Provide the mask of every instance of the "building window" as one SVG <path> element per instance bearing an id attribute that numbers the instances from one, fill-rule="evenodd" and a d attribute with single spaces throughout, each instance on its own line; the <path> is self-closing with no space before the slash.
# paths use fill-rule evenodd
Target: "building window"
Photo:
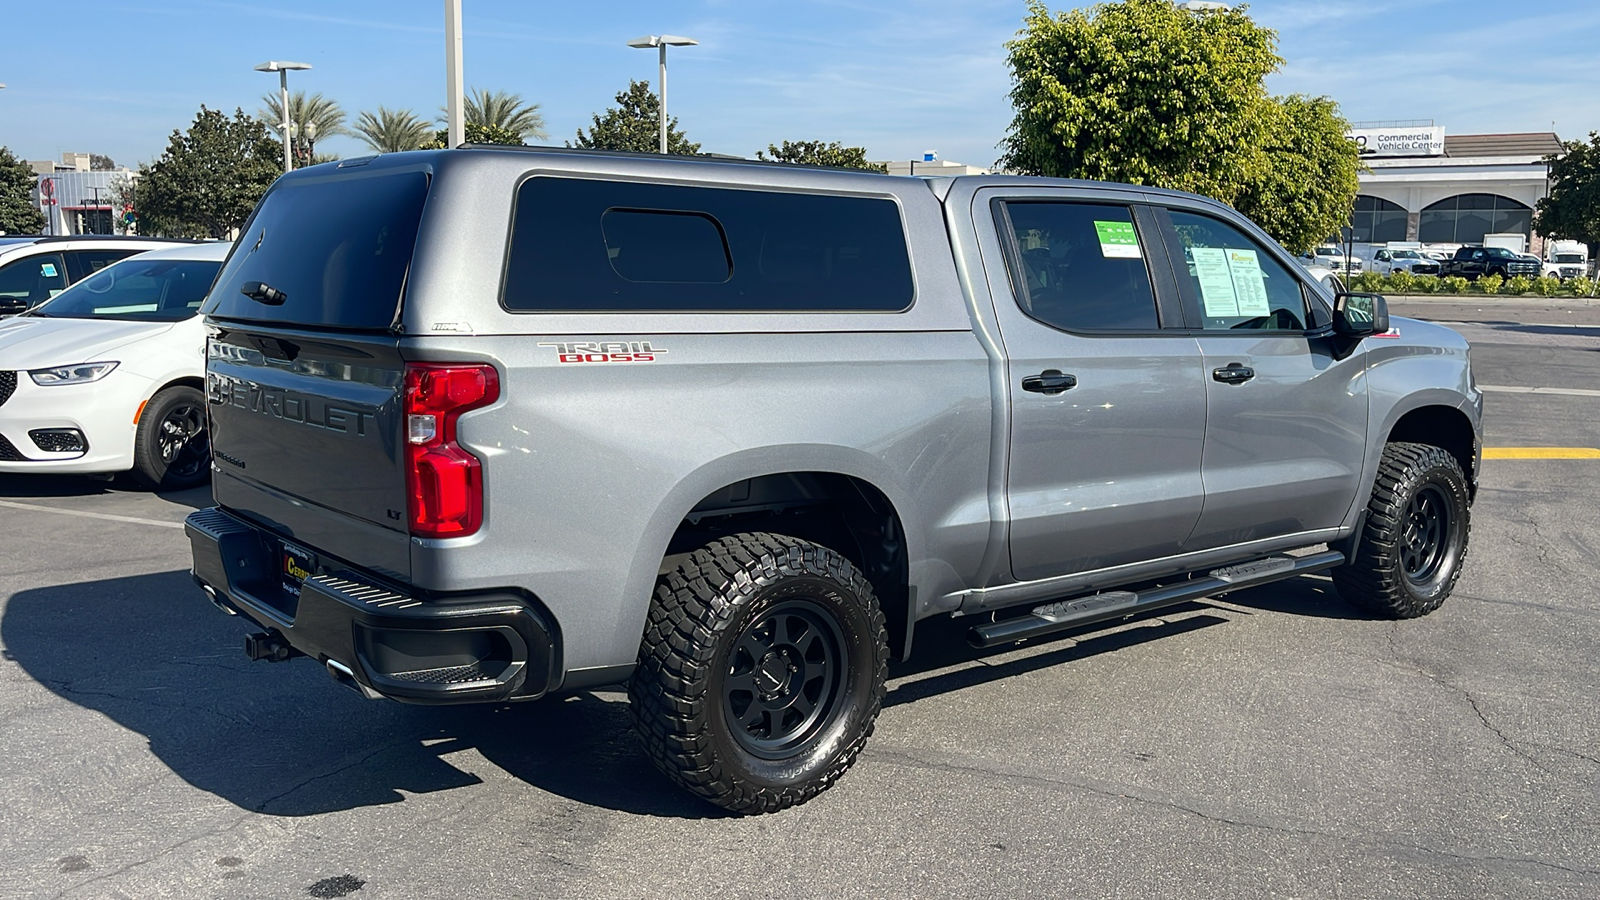
<path id="1" fill-rule="evenodd" d="M 1364 195 L 1357 195 L 1350 225 L 1354 232 L 1353 241 L 1365 243 L 1385 243 L 1391 241 L 1403 241 L 1407 239 L 1407 213 L 1401 206 L 1380 198 Z"/>
<path id="2" fill-rule="evenodd" d="M 1516 233 L 1531 237 L 1532 209 L 1509 198 L 1491 194 L 1463 194 L 1447 198 L 1424 208 L 1420 215 L 1418 240 L 1428 243 L 1445 243 L 1482 244 L 1485 234 Z"/>

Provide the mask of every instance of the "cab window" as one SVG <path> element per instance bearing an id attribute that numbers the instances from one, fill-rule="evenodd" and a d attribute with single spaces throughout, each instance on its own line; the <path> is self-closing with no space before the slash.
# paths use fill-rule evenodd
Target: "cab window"
<path id="1" fill-rule="evenodd" d="M 1002 205 L 1013 241 L 1012 280 L 1017 301 L 1027 315 L 1055 328 L 1070 331 L 1141 331 L 1158 329 L 1156 305 L 1143 244 L 1128 206 L 1065 202 L 1009 201 Z"/>
<path id="2" fill-rule="evenodd" d="M 57 253 L 28 256 L 0 267 L 0 314 L 18 313 L 44 302 L 58 294 L 67 287 L 67 275 L 62 256 Z"/>
<path id="3" fill-rule="evenodd" d="M 1301 282 L 1274 258 L 1266 248 L 1230 224 L 1213 217 L 1180 210 L 1169 210 L 1171 226 L 1167 239 L 1184 301 L 1203 329 L 1223 331 L 1256 330 L 1304 332 L 1312 325 Z"/>

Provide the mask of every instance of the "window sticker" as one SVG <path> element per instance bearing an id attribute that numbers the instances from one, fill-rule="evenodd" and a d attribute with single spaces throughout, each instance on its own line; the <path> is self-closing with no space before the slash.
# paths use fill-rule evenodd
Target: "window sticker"
<path id="1" fill-rule="evenodd" d="M 52 278 L 57 277 L 57 270 L 54 264 L 50 263 L 43 263 L 41 266 L 41 276 Z"/>
<path id="2" fill-rule="evenodd" d="M 1239 316 L 1262 317 L 1271 315 L 1271 309 L 1265 286 L 1265 276 L 1261 268 L 1256 250 L 1248 249 L 1228 249 L 1228 265 L 1232 275 Z"/>
<path id="3" fill-rule="evenodd" d="M 1193 247 L 1190 252 L 1201 291 L 1205 315 L 1210 318 L 1236 317 L 1239 313 L 1239 304 L 1228 260 L 1228 251 L 1224 249 Z"/>
<path id="4" fill-rule="evenodd" d="M 1093 224 L 1097 233 L 1102 254 L 1106 258 L 1142 258 L 1133 222 L 1128 222 L 1095 220 Z"/>

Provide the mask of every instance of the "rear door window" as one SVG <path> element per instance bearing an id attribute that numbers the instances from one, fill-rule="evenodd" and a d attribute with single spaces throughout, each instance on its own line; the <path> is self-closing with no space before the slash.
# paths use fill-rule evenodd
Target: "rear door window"
<path id="1" fill-rule="evenodd" d="M 95 249 L 67 251 L 66 255 L 71 279 L 76 282 L 93 274 L 122 259 L 140 252 L 136 249 Z"/>
<path id="2" fill-rule="evenodd" d="M 1030 317 L 1066 331 L 1141 331 L 1158 329 L 1156 301 L 1147 265 L 1146 253 L 1129 206 L 1083 203 L 1025 201 L 1005 203 L 1004 209 L 1015 244 L 1013 283 L 1019 304 Z"/>
<path id="3" fill-rule="evenodd" d="M 518 191 L 502 301 L 507 310 L 531 312 L 716 312 L 843 311 L 899 312 L 913 304 L 914 286 L 900 209 L 892 199 L 593 180 L 540 176 L 527 179 Z"/>
<path id="4" fill-rule="evenodd" d="M 428 176 L 420 171 L 336 174 L 321 178 L 282 182 L 268 193 L 240 237 L 203 311 L 219 318 L 367 330 L 387 329 L 395 323 L 429 185 Z M 258 281 L 286 295 L 281 305 L 267 305 L 244 295 L 243 288 Z"/>

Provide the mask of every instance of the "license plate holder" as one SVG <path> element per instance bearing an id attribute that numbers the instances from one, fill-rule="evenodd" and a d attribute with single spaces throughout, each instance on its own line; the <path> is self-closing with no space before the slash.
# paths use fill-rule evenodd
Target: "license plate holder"
<path id="1" fill-rule="evenodd" d="M 316 573 L 317 561 L 315 554 L 288 542 L 282 542 L 280 569 L 282 589 L 287 597 L 299 598 L 304 580 Z"/>

